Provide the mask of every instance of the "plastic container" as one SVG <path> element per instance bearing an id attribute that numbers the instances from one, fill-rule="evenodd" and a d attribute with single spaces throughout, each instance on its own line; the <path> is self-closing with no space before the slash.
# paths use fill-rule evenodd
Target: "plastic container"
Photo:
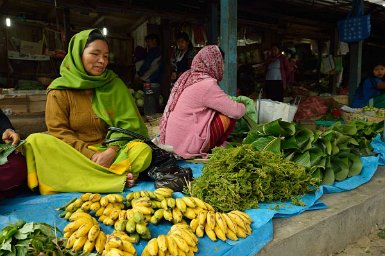
<path id="1" fill-rule="evenodd" d="M 160 88 L 160 84 L 158 83 L 144 83 L 143 87 L 144 91 L 144 105 L 143 109 L 144 115 L 151 115 L 157 113 L 159 109 L 159 102 Z"/>

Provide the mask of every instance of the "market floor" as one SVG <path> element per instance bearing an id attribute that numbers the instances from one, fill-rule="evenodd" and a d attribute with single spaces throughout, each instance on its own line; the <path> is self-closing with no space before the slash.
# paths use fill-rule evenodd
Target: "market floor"
<path id="1" fill-rule="evenodd" d="M 385 226 L 381 228 L 377 226 L 370 234 L 361 238 L 354 243 L 350 244 L 343 250 L 329 255 L 330 256 L 359 256 L 363 255 L 378 256 L 385 256 Z M 380 236 L 379 234 L 382 230 L 382 235 Z"/>

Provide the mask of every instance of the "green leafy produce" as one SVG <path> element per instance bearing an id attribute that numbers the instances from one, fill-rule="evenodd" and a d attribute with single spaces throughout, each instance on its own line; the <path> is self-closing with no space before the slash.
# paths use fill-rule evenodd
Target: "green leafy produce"
<path id="1" fill-rule="evenodd" d="M 27 223 L 22 220 L 20 220 L 3 228 L 0 233 L 0 256 L 23 256 L 27 255 L 32 256 L 49 256 L 53 255 L 58 256 L 65 256 L 96 255 L 98 254 L 82 253 L 76 253 L 64 248 L 65 240 L 56 236 L 56 232 L 60 232 L 59 230 L 45 223 L 37 223 L 31 222 Z"/>
<path id="2" fill-rule="evenodd" d="M 304 167 L 293 162 L 283 159 L 280 155 L 267 151 L 259 151 L 254 149 L 252 145 L 241 145 L 241 146 L 230 148 L 215 148 L 207 163 L 203 167 L 201 176 L 192 181 L 189 193 L 200 198 L 217 209 L 226 212 L 237 209 L 242 210 L 250 208 L 256 208 L 259 202 L 265 202 L 277 200 L 286 201 L 290 199 L 294 196 L 306 194 L 318 185 L 319 180 L 313 178 L 306 172 Z"/>

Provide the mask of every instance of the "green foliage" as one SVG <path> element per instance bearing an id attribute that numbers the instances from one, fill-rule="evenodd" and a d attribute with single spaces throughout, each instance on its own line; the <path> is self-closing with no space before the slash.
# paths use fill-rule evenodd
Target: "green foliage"
<path id="1" fill-rule="evenodd" d="M 259 151 L 254 149 L 252 145 L 241 145 L 241 146 L 230 148 L 215 148 L 207 163 L 203 167 L 201 176 L 194 180 L 191 185 L 191 194 L 200 198 L 213 206 L 218 210 L 226 212 L 237 209 L 242 210 L 250 208 L 256 208 L 259 202 L 268 202 L 276 200 L 286 201 L 290 199 L 294 196 L 306 194 L 317 186 L 319 181 L 313 178 L 305 170 L 305 168 L 300 165 L 284 159 L 279 155 L 268 151 Z"/>

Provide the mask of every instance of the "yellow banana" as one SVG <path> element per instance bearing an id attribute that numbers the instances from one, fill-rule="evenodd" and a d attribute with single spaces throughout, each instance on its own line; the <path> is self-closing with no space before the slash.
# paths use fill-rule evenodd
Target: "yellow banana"
<path id="1" fill-rule="evenodd" d="M 68 219 L 71 221 L 75 221 L 80 218 L 87 218 L 91 220 L 92 222 L 92 216 L 89 214 L 84 212 L 76 211 L 77 212 L 72 213 L 71 217 Z"/>
<path id="2" fill-rule="evenodd" d="M 144 217 L 142 212 L 139 211 L 134 209 L 133 214 L 133 218 L 136 223 L 140 223 L 144 221 Z"/>
<path id="3" fill-rule="evenodd" d="M 205 202 L 204 203 L 205 205 L 207 210 L 212 211 L 216 212 L 215 211 L 215 209 L 209 204 Z"/>
<path id="4" fill-rule="evenodd" d="M 208 225 L 211 228 L 209 229 L 214 229 L 216 222 L 216 216 L 215 212 L 211 211 L 208 211 L 207 214 L 206 221 Z"/>
<path id="5" fill-rule="evenodd" d="M 173 231 L 172 230 L 171 234 L 174 235 L 178 236 L 185 240 L 186 243 L 190 246 L 195 246 L 197 244 L 197 240 L 196 235 L 182 229 L 178 229 Z"/>
<path id="6" fill-rule="evenodd" d="M 143 198 L 139 199 L 134 202 L 132 202 L 132 206 L 133 208 L 139 206 L 148 207 L 152 207 L 152 203 L 150 199 L 146 200 L 148 199 L 141 199 Z"/>
<path id="7" fill-rule="evenodd" d="M 89 209 L 96 212 L 97 211 L 101 208 L 100 202 L 93 202 L 90 206 L 90 208 Z"/>
<path id="8" fill-rule="evenodd" d="M 236 234 L 237 233 L 235 233 L 230 229 L 228 229 L 226 235 L 226 237 L 230 239 L 235 241 L 239 239 L 238 238 Z"/>
<path id="9" fill-rule="evenodd" d="M 96 251 L 100 254 L 102 253 L 105 247 L 105 245 L 107 238 L 104 232 L 102 231 L 100 231 L 95 243 L 95 247 Z"/>
<path id="10" fill-rule="evenodd" d="M 185 240 L 179 236 L 175 234 L 171 234 L 172 238 L 173 238 L 177 245 L 183 252 L 187 253 L 189 250 L 189 246 Z"/>
<path id="11" fill-rule="evenodd" d="M 101 195 L 96 193 L 97 194 L 93 194 L 91 196 L 90 194 L 89 201 L 93 202 L 97 202 L 101 200 Z"/>
<path id="12" fill-rule="evenodd" d="M 199 220 L 196 218 L 194 219 L 192 219 L 190 223 L 190 228 L 194 231 L 196 230 L 199 224 Z"/>
<path id="13" fill-rule="evenodd" d="M 152 209 L 153 208 L 158 208 L 156 209 L 162 208 L 162 205 L 160 201 L 152 201 L 151 204 Z"/>
<path id="14" fill-rule="evenodd" d="M 215 215 L 216 223 L 223 232 L 225 233 L 227 232 L 227 228 L 226 221 L 222 219 L 222 215 L 218 212 L 216 212 Z"/>
<path id="15" fill-rule="evenodd" d="M 131 254 L 123 252 L 123 251 L 117 248 L 111 248 L 107 250 L 106 250 L 105 254 L 103 251 L 103 256 L 126 256 L 131 255 Z"/>
<path id="16" fill-rule="evenodd" d="M 132 233 L 135 232 L 136 228 L 136 224 L 134 220 L 135 219 L 129 219 L 126 224 L 126 227 L 125 228 L 128 233 Z"/>
<path id="17" fill-rule="evenodd" d="M 100 226 L 97 224 L 96 224 L 92 226 L 88 233 L 88 240 L 91 241 L 91 242 L 96 240 L 99 235 L 99 234 L 101 230 L 100 231 Z"/>
<path id="18" fill-rule="evenodd" d="M 128 209 L 127 211 L 126 209 L 126 219 L 128 220 L 132 219 L 134 215 L 134 211 L 132 209 Z"/>
<path id="19" fill-rule="evenodd" d="M 87 201 L 83 203 L 80 208 L 84 211 L 89 211 L 90 209 L 91 204 L 92 206 L 92 202 L 91 201 Z"/>
<path id="20" fill-rule="evenodd" d="M 175 200 L 174 198 L 167 198 L 167 203 L 168 207 L 172 209 L 175 208 L 175 203 L 176 205 Z"/>
<path id="21" fill-rule="evenodd" d="M 102 216 L 105 209 L 104 207 L 100 207 L 95 213 L 95 215 L 99 217 Z"/>
<path id="22" fill-rule="evenodd" d="M 141 235 L 144 235 L 147 231 L 148 230 L 146 224 L 144 223 L 137 223 L 136 226 L 136 232 Z"/>
<path id="23" fill-rule="evenodd" d="M 148 243 L 146 246 L 146 247 L 148 251 L 151 256 L 157 256 L 158 254 L 158 245 L 157 240 L 156 238 L 152 238 Z"/>
<path id="24" fill-rule="evenodd" d="M 128 221 L 126 220 L 117 220 L 114 225 L 114 229 L 117 231 L 125 231 L 126 229 L 126 225 Z"/>
<path id="25" fill-rule="evenodd" d="M 246 224 L 243 220 L 242 218 L 235 214 L 230 212 L 231 213 L 227 213 L 227 214 L 231 219 L 231 220 L 237 224 L 237 226 L 242 227 L 244 229 L 246 229 Z"/>
<path id="26" fill-rule="evenodd" d="M 178 247 L 178 255 L 181 256 L 187 256 L 187 254 Z"/>
<path id="27" fill-rule="evenodd" d="M 68 249 L 72 248 L 76 239 L 76 235 L 71 235 L 67 240 L 66 244 L 66 248 Z"/>
<path id="28" fill-rule="evenodd" d="M 182 197 L 182 199 L 186 205 L 187 207 L 194 208 L 197 206 L 195 202 L 195 200 L 194 200 L 190 197 Z"/>
<path id="29" fill-rule="evenodd" d="M 92 194 L 93 193 L 85 193 L 81 195 L 80 199 L 84 202 L 84 201 L 88 201 L 90 197 Z"/>
<path id="30" fill-rule="evenodd" d="M 104 218 L 103 223 L 104 224 L 108 226 L 110 226 L 114 225 L 115 221 L 111 219 L 111 218 L 107 216 L 108 217 Z"/>
<path id="31" fill-rule="evenodd" d="M 150 199 L 156 199 L 156 196 L 153 191 L 147 191 L 148 193 L 148 197 L 149 195 Z"/>
<path id="32" fill-rule="evenodd" d="M 134 191 L 134 199 L 137 199 L 141 197 L 141 195 L 140 191 L 136 191 L 135 193 Z"/>
<path id="33" fill-rule="evenodd" d="M 77 199 L 72 203 L 74 204 L 74 208 L 76 208 L 76 209 L 81 207 L 84 202 L 88 200 L 83 201 L 82 199 Z"/>
<path id="34" fill-rule="evenodd" d="M 153 215 L 153 216 L 156 220 L 156 223 L 152 223 L 155 224 L 157 223 L 163 218 L 164 214 L 164 209 L 159 209 L 155 211 Z"/>
<path id="35" fill-rule="evenodd" d="M 63 236 L 64 238 L 68 238 L 74 233 L 70 231 L 66 232 L 65 232 Z"/>
<path id="36" fill-rule="evenodd" d="M 68 220 L 69 220 L 73 213 L 71 212 L 66 212 L 65 216 L 63 217 Z"/>
<path id="37" fill-rule="evenodd" d="M 123 245 L 120 247 L 123 251 L 136 255 L 136 250 L 135 248 L 130 241 L 126 240 L 123 240 Z M 132 242 L 132 238 L 131 238 L 127 236 L 127 239 L 130 239 Z"/>
<path id="38" fill-rule="evenodd" d="M 200 225 L 205 225 L 207 218 L 207 211 L 203 210 L 201 211 L 200 211 L 197 217 Z"/>
<path id="39" fill-rule="evenodd" d="M 65 208 L 65 211 L 69 212 L 73 212 L 77 210 L 76 209 L 80 208 L 78 207 L 76 207 L 74 203 L 75 202 L 71 203 Z"/>
<path id="40" fill-rule="evenodd" d="M 124 197 L 120 194 L 113 194 L 115 200 L 114 201 L 118 203 L 122 203 L 124 199 Z"/>
<path id="41" fill-rule="evenodd" d="M 246 234 L 248 235 L 252 234 L 252 229 L 250 225 L 246 225 Z"/>
<path id="42" fill-rule="evenodd" d="M 154 191 L 153 195 L 154 193 L 155 199 L 154 197 L 155 200 L 160 202 L 161 201 L 165 199 L 165 197 L 159 194 L 156 194 Z"/>
<path id="43" fill-rule="evenodd" d="M 168 252 L 172 255 L 174 256 L 178 256 L 178 247 L 174 239 L 170 236 L 166 236 Z"/>
<path id="44" fill-rule="evenodd" d="M 186 218 L 190 219 L 194 219 L 198 216 L 197 215 L 193 209 L 194 208 L 186 208 L 186 210 L 183 214 Z"/>
<path id="45" fill-rule="evenodd" d="M 165 199 L 161 201 L 161 207 L 165 210 L 169 209 L 168 208 L 167 199 Z"/>
<path id="46" fill-rule="evenodd" d="M 226 233 L 220 228 L 218 222 L 214 228 L 214 231 L 217 237 L 218 238 L 223 241 L 226 241 Z"/>
<path id="47" fill-rule="evenodd" d="M 76 238 L 76 239 L 73 245 L 72 250 L 76 252 L 77 252 L 83 249 L 83 247 L 87 240 L 87 236 L 83 236 Z"/>
<path id="48" fill-rule="evenodd" d="M 121 210 L 119 209 L 114 208 L 116 209 L 112 210 L 109 216 L 112 220 L 117 220 L 119 217 Z"/>
<path id="49" fill-rule="evenodd" d="M 147 247 L 145 247 L 142 252 L 141 256 L 151 256 L 149 252 L 148 251 Z"/>
<path id="50" fill-rule="evenodd" d="M 134 234 L 130 234 L 129 236 L 133 244 L 134 243 L 138 243 L 140 240 L 140 235 L 137 233 L 132 233 Z"/>
<path id="51" fill-rule="evenodd" d="M 111 248 L 118 248 L 122 246 L 123 246 L 123 240 L 119 237 L 115 236 L 112 234 L 107 236 L 106 247 Z"/>
<path id="52" fill-rule="evenodd" d="M 167 243 L 166 236 L 162 234 L 160 235 L 156 238 L 158 244 L 158 248 L 159 250 L 157 251 L 161 251 L 165 253 L 167 250 Z"/>
<path id="53" fill-rule="evenodd" d="M 222 213 L 220 214 L 222 218 L 225 222 L 227 227 L 227 231 L 229 229 L 234 233 L 236 233 L 236 230 L 237 226 L 235 222 L 233 222 L 231 218 L 225 213 Z M 226 231 L 225 233 L 227 233 Z"/>
<path id="54" fill-rule="evenodd" d="M 174 223 L 178 223 L 182 221 L 183 216 L 181 212 L 178 208 L 173 208 L 172 212 L 172 216 L 173 216 Z"/>
<path id="55" fill-rule="evenodd" d="M 142 190 L 141 192 L 140 190 L 141 197 L 149 197 L 149 195 L 148 191 Z"/>
<path id="56" fill-rule="evenodd" d="M 103 212 L 103 215 L 108 216 L 112 213 L 111 212 L 115 210 L 117 208 L 113 208 L 115 207 L 111 204 L 109 204 L 105 209 Z"/>
<path id="57" fill-rule="evenodd" d="M 203 237 L 204 235 L 204 228 L 205 230 L 204 226 L 200 225 L 198 225 L 195 231 L 196 235 L 199 237 Z"/>
<path id="58" fill-rule="evenodd" d="M 126 220 L 126 210 L 121 210 L 118 217 L 119 220 Z"/>
<path id="59" fill-rule="evenodd" d="M 104 220 L 109 216 L 102 215 L 100 217 L 99 215 L 99 220 L 100 222 L 104 222 Z"/>
<path id="60" fill-rule="evenodd" d="M 79 228 L 79 227 L 85 223 L 90 223 L 92 222 L 88 219 L 86 218 L 82 218 L 77 220 L 76 221 L 72 222 L 67 225 L 66 226 L 63 230 L 65 232 L 73 232 Z"/>
<path id="61" fill-rule="evenodd" d="M 240 216 L 242 216 L 248 220 L 245 222 L 249 222 L 249 223 L 253 222 L 252 218 L 246 213 L 238 210 L 233 210 L 232 212 Z"/>
<path id="62" fill-rule="evenodd" d="M 236 232 L 237 237 L 244 238 L 247 236 L 246 231 L 246 230 L 239 226 L 238 225 Z"/>
<path id="63" fill-rule="evenodd" d="M 107 200 L 111 203 L 115 203 L 115 198 L 114 194 L 108 194 L 104 197 L 108 199 Z"/>
<path id="64" fill-rule="evenodd" d="M 143 214 L 151 214 L 153 213 L 153 209 L 149 207 L 141 206 L 137 206 L 133 207 L 133 209 L 139 211 Z"/>
<path id="65" fill-rule="evenodd" d="M 168 188 L 162 187 L 163 188 L 159 188 L 154 191 L 155 194 L 161 195 L 166 198 L 171 197 L 173 192 L 173 190 Z"/>
<path id="66" fill-rule="evenodd" d="M 106 197 L 102 197 L 100 200 L 100 204 L 102 207 L 106 207 L 110 202 L 109 203 L 108 197 L 104 196 Z"/>
<path id="67" fill-rule="evenodd" d="M 93 250 L 95 246 L 96 241 L 95 240 L 93 241 L 87 240 L 84 245 L 83 248 L 83 252 L 91 253 Z"/>
<path id="68" fill-rule="evenodd" d="M 184 199 L 178 198 L 176 198 L 175 201 L 176 206 L 183 214 L 186 211 L 187 207 L 186 203 L 182 200 Z"/>
<path id="69" fill-rule="evenodd" d="M 77 233 L 76 237 L 79 238 L 85 236 L 87 237 L 88 235 L 89 230 L 93 227 L 93 223 L 87 222 L 89 223 L 85 223 L 81 225 L 77 231 Z"/>
<path id="70" fill-rule="evenodd" d="M 199 208 L 207 210 L 205 209 L 207 209 L 205 203 L 205 202 L 200 199 L 196 197 L 191 197 Z"/>
<path id="71" fill-rule="evenodd" d="M 171 211 L 169 210 L 164 210 L 163 215 L 164 219 L 168 221 L 172 221 L 173 219 L 173 215 Z"/>
<path id="72" fill-rule="evenodd" d="M 211 228 L 207 222 L 206 221 L 205 228 L 205 232 L 208 237 L 213 241 L 216 241 L 217 240 L 216 235 L 213 229 L 211 229 Z"/>

